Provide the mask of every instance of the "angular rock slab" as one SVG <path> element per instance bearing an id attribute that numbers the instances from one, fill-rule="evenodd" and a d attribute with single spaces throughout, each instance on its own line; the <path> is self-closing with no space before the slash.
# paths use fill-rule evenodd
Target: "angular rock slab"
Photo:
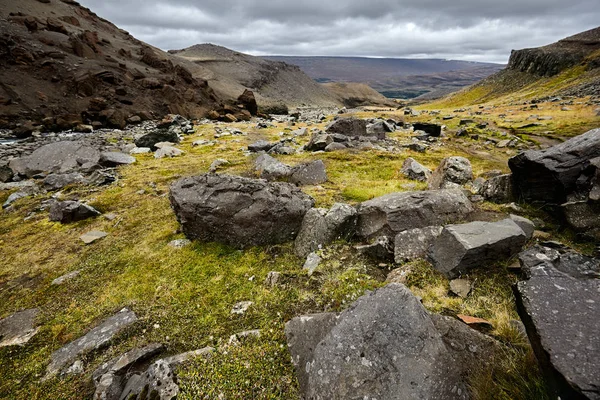
<path id="1" fill-rule="evenodd" d="M 387 236 L 394 238 L 397 233 L 410 229 L 419 228 L 456 222 L 464 218 L 474 210 L 470 201 L 461 190 L 438 190 L 433 191 L 399 192 L 386 195 L 361 203 L 358 207 L 358 224 L 357 233 L 359 237 L 368 240 L 380 236 Z"/>
<path id="2" fill-rule="evenodd" d="M 598 316 L 600 316 L 600 278 L 582 278 L 581 271 L 562 267 L 570 273 L 561 272 L 554 267 L 552 261 L 544 260 L 539 263 L 533 262 L 533 258 L 529 257 L 531 279 L 518 283 L 514 288 L 518 310 L 541 368 L 554 392 L 563 399 L 600 399 L 600 331 L 598 327 Z M 536 251 L 534 257 L 538 260 L 544 257 L 536 257 L 537 254 L 545 254 L 549 259 L 554 258 L 548 251 L 540 252 Z M 567 259 L 562 264 L 570 264 Z M 553 262 L 560 262 L 561 257 Z"/>
<path id="3" fill-rule="evenodd" d="M 138 320 L 136 314 L 125 307 L 121 311 L 107 319 L 99 325 L 91 330 L 85 335 L 71 342 L 51 354 L 51 361 L 47 368 L 46 379 L 50 378 L 57 375 L 66 368 L 70 366 L 78 357 L 90 351 L 97 350 L 107 345 L 114 336 Z"/>
<path id="4" fill-rule="evenodd" d="M 462 366 L 455 362 L 430 316 L 415 296 L 403 285 L 391 284 L 358 299 L 352 306 L 337 317 L 329 313 L 295 318 L 286 325 L 286 335 L 302 391 L 306 399 L 451 399 L 468 399 L 467 387 L 461 376 Z"/>
<path id="5" fill-rule="evenodd" d="M 429 189 L 448 189 L 457 188 L 465 184 L 473 179 L 472 167 L 470 161 L 464 157 L 454 156 L 443 159 L 437 169 L 432 174 L 428 183 Z"/>
<path id="6" fill-rule="evenodd" d="M 61 202 L 54 202 L 50 208 L 49 215 L 50 221 L 65 223 L 69 223 L 83 220 L 100 215 L 102 214 L 92 207 L 76 201 L 65 201 Z"/>
<path id="7" fill-rule="evenodd" d="M 367 123 L 365 120 L 353 118 L 341 118 L 334 121 L 326 128 L 326 132 L 331 134 L 336 133 L 342 134 L 347 136 L 352 137 L 368 136 L 367 127 Z M 377 132 L 373 135 L 377 137 Z M 385 138 L 385 133 L 382 137 Z"/>
<path id="8" fill-rule="evenodd" d="M 577 181 L 583 171 L 590 166 L 590 161 L 595 158 L 600 157 L 600 129 L 594 129 L 586 133 L 544 150 L 529 150 L 510 159 L 509 164 L 513 178 L 515 193 L 517 197 L 526 201 L 539 201 L 547 203 L 561 204 L 567 200 L 567 196 L 575 190 Z"/>
<path id="9" fill-rule="evenodd" d="M 495 262 L 507 259 L 519 252 L 527 241 L 527 234 L 511 218 L 496 222 L 485 222 L 479 221 L 458 225 L 447 225 L 429 249 L 428 255 L 433 264 L 434 268 L 441 272 L 448 278 L 455 278 L 473 268 L 486 266 Z"/>
<path id="10" fill-rule="evenodd" d="M 401 171 L 404 175 L 410 179 L 425 182 L 430 178 L 432 171 L 422 165 L 412 158 L 410 157 L 404 161 Z"/>
<path id="11" fill-rule="evenodd" d="M 24 345 L 37 333 L 39 328 L 34 328 L 35 320 L 39 312 L 39 309 L 29 309 L 11 315 L 1 320 L 0 321 L 0 348 L 9 346 Z"/>
<path id="12" fill-rule="evenodd" d="M 170 190 L 170 202 L 187 238 L 208 242 L 213 241 L 224 243 L 241 249 L 250 246 L 282 243 L 294 239 L 299 231 L 305 214 L 314 205 L 314 200 L 293 185 L 286 183 L 269 183 L 263 180 L 249 179 L 235 176 L 206 174 L 199 176 L 184 178 L 172 184 Z"/>
<path id="13" fill-rule="evenodd" d="M 293 170 L 291 166 L 285 164 L 271 156 L 267 154 L 261 154 L 255 161 L 255 170 L 259 173 L 261 178 L 269 180 L 276 180 L 286 178 L 292 174 Z"/>
<path id="14" fill-rule="evenodd" d="M 305 163 L 294 167 L 290 179 L 291 183 L 299 185 L 315 185 L 323 183 L 327 181 L 326 167 L 322 160 L 316 160 L 311 162 Z"/>
<path id="15" fill-rule="evenodd" d="M 428 250 L 433 241 L 441 234 L 443 227 L 441 226 L 433 226 L 429 227 L 412 229 L 398 233 L 395 238 L 394 247 L 394 258 L 396 263 L 401 263 L 405 261 L 420 258 L 425 258 Z"/>

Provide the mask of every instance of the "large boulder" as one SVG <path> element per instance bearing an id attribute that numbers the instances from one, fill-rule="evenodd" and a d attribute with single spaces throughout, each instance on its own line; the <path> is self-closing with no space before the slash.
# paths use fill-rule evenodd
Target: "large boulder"
<path id="1" fill-rule="evenodd" d="M 257 245 L 275 244 L 293 240 L 299 232 L 305 214 L 314 204 L 314 200 L 290 183 L 269 183 L 263 180 L 259 180 L 227 175 L 205 174 L 198 176 L 183 178 L 173 183 L 170 188 L 170 198 L 171 204 L 186 236 L 191 239 L 197 239 L 201 241 L 218 241 L 239 248 Z"/>
<path id="2" fill-rule="evenodd" d="M 341 118 L 334 121 L 326 127 L 326 132 L 332 134 L 336 133 L 346 135 L 344 136 L 352 137 L 369 136 L 367 129 L 367 123 L 365 120 L 353 118 Z M 372 136 L 378 136 L 376 134 Z"/>
<path id="3" fill-rule="evenodd" d="M 555 395 L 563 399 L 600 399 L 600 386 L 598 376 L 600 369 L 600 334 L 597 321 L 600 314 L 600 260 L 594 259 L 569 251 L 562 255 L 555 250 L 538 246 L 520 255 L 520 260 L 530 278 L 517 284 L 514 288 L 518 311 L 524 324 L 537 359 L 550 387 Z"/>
<path id="4" fill-rule="evenodd" d="M 323 183 L 327 181 L 326 167 L 322 160 L 315 160 L 315 161 L 304 163 L 294 167 L 290 177 L 290 182 L 299 185 L 315 185 Z"/>
<path id="5" fill-rule="evenodd" d="M 600 129 L 594 129 L 586 133 L 544 150 L 529 150 L 510 159 L 509 164 L 513 174 L 514 187 L 518 198 L 528 201 L 538 201 L 546 203 L 560 204 L 566 201 L 569 194 L 575 191 L 578 179 L 584 170 L 590 166 L 590 161 L 595 158 L 600 157 Z"/>
<path id="6" fill-rule="evenodd" d="M 473 211 L 472 204 L 461 190 L 433 190 L 431 191 L 401 192 L 388 194 L 362 203 L 358 206 L 358 222 L 357 233 L 359 237 L 367 240 L 381 236 L 388 236 L 393 240 L 397 233 L 411 229 L 457 222 L 464 218 Z"/>
<path id="7" fill-rule="evenodd" d="M 292 173 L 294 169 L 290 166 L 285 164 L 271 156 L 267 154 L 261 154 L 255 161 L 255 169 L 259 174 L 261 178 L 269 180 L 276 180 L 288 178 Z"/>
<path id="8" fill-rule="evenodd" d="M 11 160 L 9 164 L 14 173 L 26 177 L 31 177 L 37 174 L 54 172 L 59 173 L 66 173 L 78 169 L 81 165 L 88 164 L 97 164 L 100 159 L 100 152 L 96 149 L 85 144 L 79 141 L 63 141 L 52 143 L 42 146 L 29 155 L 18 159 Z"/>
<path id="9" fill-rule="evenodd" d="M 51 207 L 50 206 L 49 217 L 50 221 L 65 223 L 69 223 L 83 220 L 100 215 L 101 213 L 92 207 L 77 201 L 58 201 L 53 203 Z"/>
<path id="10" fill-rule="evenodd" d="M 297 317 L 286 324 L 285 330 L 292 359 L 298 377 L 302 398 L 318 400 L 334 399 L 469 399 L 467 378 L 469 368 L 486 359 L 490 354 L 487 350 L 494 345 L 490 339 L 482 339 L 480 334 L 472 334 L 454 321 L 440 317 L 432 318 L 417 298 L 405 286 L 398 284 L 390 284 L 360 298 L 340 315 L 329 313 Z"/>
<path id="11" fill-rule="evenodd" d="M 513 192 L 513 186 L 512 177 L 509 173 L 491 178 L 484 182 L 482 186 L 478 191 L 486 200 L 497 203 L 508 203 L 512 202 L 514 197 Z"/>
<path id="12" fill-rule="evenodd" d="M 442 130 L 442 126 L 437 124 L 429 123 L 415 123 L 414 122 L 413 127 L 415 131 L 421 131 L 425 132 L 428 136 L 438 137 L 441 136 Z"/>
<path id="13" fill-rule="evenodd" d="M 171 130 L 163 129 L 158 129 L 142 136 L 135 141 L 135 145 L 140 148 L 151 148 L 152 151 L 156 151 L 158 149 L 156 146 L 157 143 L 167 142 L 172 143 L 179 143 L 180 140 L 178 135 L 175 131 Z"/>
<path id="14" fill-rule="evenodd" d="M 330 144 L 334 143 L 334 139 L 333 135 L 328 134 L 321 131 L 316 131 L 312 133 L 312 134 L 308 144 L 305 145 L 305 150 L 310 151 L 324 151 Z"/>
<path id="15" fill-rule="evenodd" d="M 258 109 L 257 103 L 253 92 L 247 89 L 245 89 L 243 93 L 237 99 L 240 104 L 253 116 L 257 115 Z"/>
<path id="16" fill-rule="evenodd" d="M 501 260 L 505 260 L 518 253 L 528 240 L 527 234 L 511 217 L 497 222 L 487 222 L 477 221 L 465 224 L 455 225 L 447 225 L 442 232 L 433 242 L 428 255 L 435 268 L 451 279 L 473 268 L 488 265 Z"/>
<path id="17" fill-rule="evenodd" d="M 457 188 L 469 182 L 473 179 L 473 173 L 470 161 L 464 157 L 454 156 L 443 159 L 438 167 L 431 176 L 428 183 L 429 189 L 448 189 Z"/>
<path id="18" fill-rule="evenodd" d="M 372 136 L 378 139 L 382 140 L 386 138 L 386 134 L 394 131 L 394 128 L 389 125 L 386 121 L 378 120 L 373 123 L 367 125 L 367 136 Z"/>
<path id="19" fill-rule="evenodd" d="M 352 206 L 340 203 L 335 203 L 330 210 L 319 208 L 314 208 L 308 211 L 304 217 L 300 231 L 296 238 L 294 252 L 300 257 L 305 258 L 311 253 L 332 242 L 339 239 L 349 239 L 355 232 L 357 216 L 356 210 Z"/>

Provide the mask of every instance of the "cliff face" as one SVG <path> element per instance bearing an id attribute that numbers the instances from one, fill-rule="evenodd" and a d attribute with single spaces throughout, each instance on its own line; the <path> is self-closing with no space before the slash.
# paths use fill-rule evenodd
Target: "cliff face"
<path id="1" fill-rule="evenodd" d="M 553 44 L 539 48 L 527 49 L 512 51 L 507 69 L 533 74 L 539 76 L 548 77 L 556 75 L 568 68 L 575 66 L 583 62 L 593 53 L 600 49 L 600 27 L 567 38 Z M 595 65 L 594 59 L 590 61 L 591 68 Z"/>

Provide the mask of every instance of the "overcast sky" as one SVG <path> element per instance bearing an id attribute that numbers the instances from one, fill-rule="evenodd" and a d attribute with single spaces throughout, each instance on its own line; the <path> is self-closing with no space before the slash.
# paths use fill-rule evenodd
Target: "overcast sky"
<path id="1" fill-rule="evenodd" d="M 212 43 L 255 55 L 314 55 L 428 58 L 441 58 L 506 63 L 510 54 L 510 50 L 544 45 L 573 34 L 596 27 L 600 24 L 600 0 L 331 0 L 79 0 L 81 4 L 126 30 L 139 39 L 165 50 L 180 49 L 199 43 Z"/>

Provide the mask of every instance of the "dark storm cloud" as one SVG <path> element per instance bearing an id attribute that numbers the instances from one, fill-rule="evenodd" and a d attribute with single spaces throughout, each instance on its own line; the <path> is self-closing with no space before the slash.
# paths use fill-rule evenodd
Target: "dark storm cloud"
<path id="1" fill-rule="evenodd" d="M 335 55 L 389 57 L 430 57 L 502 62 L 506 62 L 511 49 L 536 47 L 597 26 L 600 22 L 600 8 L 597 0 L 501 0 L 456 0 L 297 0 L 293 1 L 223 0 L 79 0 L 83 5 L 128 31 L 138 38 L 163 49 L 180 49 L 199 43 L 214 43 L 240 51 L 258 55 L 272 54 L 283 55 Z"/>

